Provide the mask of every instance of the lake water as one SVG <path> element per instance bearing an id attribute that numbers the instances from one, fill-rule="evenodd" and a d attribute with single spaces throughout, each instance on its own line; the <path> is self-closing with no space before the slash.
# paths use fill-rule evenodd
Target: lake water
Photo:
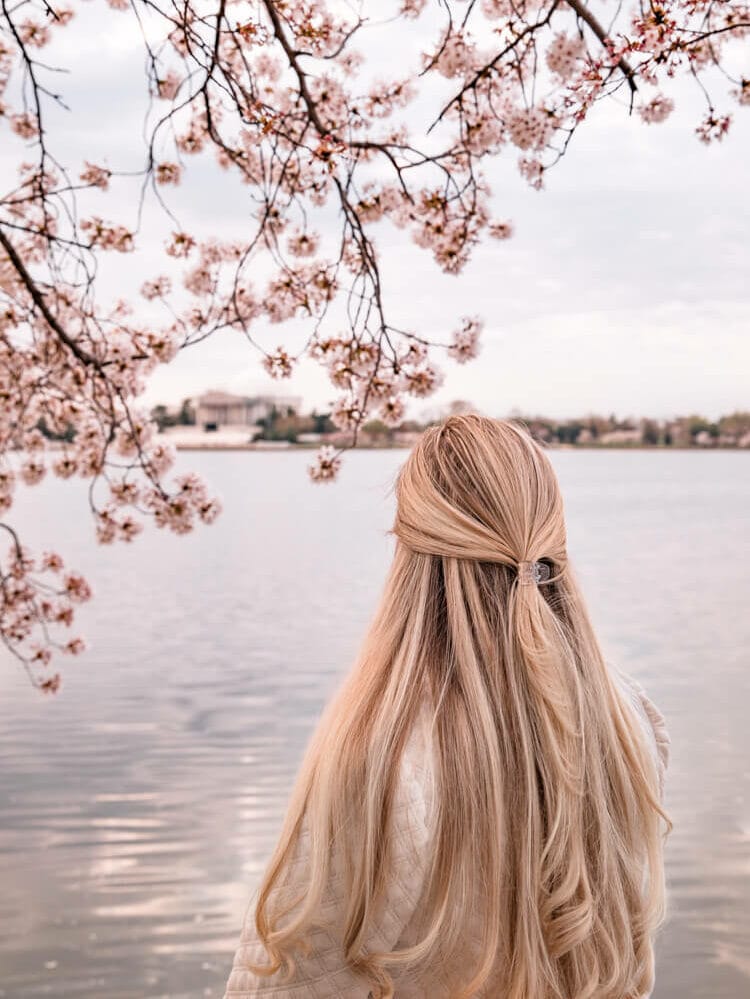
<path id="1" fill-rule="evenodd" d="M 70 565 L 87 573 L 96 597 L 79 616 L 91 649 L 80 659 L 63 660 L 64 686 L 56 698 L 44 698 L 31 689 L 13 660 L 0 661 L 0 997 L 100 997 L 104 999 L 221 996 L 247 900 L 273 844 L 290 784 L 319 709 L 352 661 L 380 591 L 391 553 L 392 480 L 405 452 L 383 451 L 348 455 L 339 484 L 315 487 L 306 480 L 307 452 L 181 454 L 180 465 L 200 471 L 223 498 L 226 510 L 217 523 L 182 539 L 153 530 L 130 547 L 100 548 L 93 542 L 80 483 L 50 482 L 22 494 L 15 519 L 31 545 L 57 544 Z M 642 681 L 667 716 L 673 743 L 667 802 L 676 826 L 668 845 L 671 919 L 660 940 L 656 999 L 744 999 L 750 991 L 750 453 L 557 452 L 552 455 L 566 497 L 571 551 L 607 655 Z"/>

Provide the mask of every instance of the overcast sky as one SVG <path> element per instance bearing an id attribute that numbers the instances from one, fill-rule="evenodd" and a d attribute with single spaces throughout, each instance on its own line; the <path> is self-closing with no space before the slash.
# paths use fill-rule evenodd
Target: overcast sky
<path id="1" fill-rule="evenodd" d="M 697 91 L 682 84 L 672 89 L 678 108 L 666 124 L 648 127 L 616 105 L 600 108 L 575 138 L 565 159 L 549 174 L 544 192 L 532 191 L 518 174 L 512 151 L 484 167 L 493 189 L 496 216 L 513 220 L 516 235 L 509 242 L 487 242 L 458 279 L 441 275 L 429 254 L 410 245 L 407 235 L 385 225 L 376 230 L 384 264 L 386 298 L 393 324 L 445 338 L 463 313 L 483 315 L 486 325 L 480 359 L 461 368 L 445 360 L 445 386 L 431 400 L 415 403 L 413 414 L 455 398 L 468 399 L 493 416 L 514 410 L 562 417 L 594 412 L 663 416 L 698 411 L 710 416 L 750 406 L 750 202 L 749 195 L 750 109 L 734 106 L 734 128 L 724 143 L 706 148 L 692 132 L 703 112 Z M 141 48 L 125 17 L 122 30 L 113 35 L 111 11 L 88 7 L 87 22 L 60 39 L 60 58 L 74 69 L 64 88 L 76 116 L 55 119 L 61 154 L 77 172 L 81 157 L 137 166 L 141 152 L 138 139 L 143 110 Z M 246 393 L 279 389 L 302 395 L 307 406 L 325 407 L 336 393 L 313 364 L 304 364 L 290 382 L 271 382 L 239 335 L 223 335 L 189 350 L 154 375 L 146 399 L 171 403 L 211 387 Z M 243 209 L 225 190 L 225 176 L 208 161 L 188 171 L 194 176 L 191 211 L 209 221 L 218 236 L 234 236 Z M 20 149 L 2 132 L 0 175 L 5 189 Z M 115 218 L 122 193 L 98 205 L 99 212 Z M 145 231 L 138 266 L 158 254 Z M 113 288 L 132 264 L 120 258 L 112 263 Z M 284 330 L 275 326 L 265 340 L 272 348 L 284 339 Z"/>

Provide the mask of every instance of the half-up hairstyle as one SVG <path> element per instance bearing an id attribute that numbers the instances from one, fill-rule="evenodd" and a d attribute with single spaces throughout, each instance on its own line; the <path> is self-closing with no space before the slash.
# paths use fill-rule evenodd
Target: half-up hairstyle
<path id="1" fill-rule="evenodd" d="M 280 841 L 260 888 L 255 926 L 272 962 L 265 972 L 294 968 L 294 948 L 303 946 L 331 875 L 331 843 L 344 853 L 347 900 L 342 939 L 346 962 L 369 981 L 374 999 L 393 997 L 391 970 L 416 982 L 438 966 L 451 976 L 451 996 L 462 999 L 486 993 L 506 999 L 640 999 L 653 983 L 653 936 L 664 915 L 663 837 L 670 824 L 661 806 L 655 760 L 642 725 L 604 660 L 568 561 L 563 507 L 556 476 L 544 452 L 519 425 L 463 414 L 425 431 L 397 476 L 394 559 L 383 596 L 353 671 L 322 719 L 301 769 Z M 419 908 L 419 942 L 389 955 L 369 952 L 364 946 L 388 870 L 388 827 L 404 746 L 425 704 L 431 720 L 435 791 L 434 825 L 425 888 Z M 277 902 L 304 825 L 309 832 L 309 883 L 291 905 Z M 547 570 L 530 586 L 518 570 L 540 562 Z"/>

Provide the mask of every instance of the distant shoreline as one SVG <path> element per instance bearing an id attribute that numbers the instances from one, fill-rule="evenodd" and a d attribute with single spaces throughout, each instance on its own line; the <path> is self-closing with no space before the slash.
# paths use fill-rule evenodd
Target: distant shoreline
<path id="1" fill-rule="evenodd" d="M 556 451 L 610 451 L 633 452 L 637 451 L 670 452 L 738 452 L 750 453 L 750 448 L 727 445 L 655 445 L 633 444 L 591 444 L 544 444 L 545 450 Z M 173 444 L 177 451 L 207 451 L 216 452 L 227 451 L 270 452 L 285 453 L 292 451 L 315 451 L 327 444 L 338 450 L 339 445 L 324 441 L 318 443 L 309 443 L 280 445 L 273 442 L 245 444 L 200 443 L 196 442 Z M 411 444 L 396 443 L 392 444 L 358 444 L 353 448 L 347 445 L 341 445 L 343 450 L 370 451 L 399 450 L 410 450 Z"/>

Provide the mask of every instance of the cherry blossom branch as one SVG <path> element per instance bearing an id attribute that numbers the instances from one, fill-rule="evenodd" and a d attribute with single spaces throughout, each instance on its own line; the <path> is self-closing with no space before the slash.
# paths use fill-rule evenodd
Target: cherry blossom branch
<path id="1" fill-rule="evenodd" d="M 305 104 L 310 119 L 318 132 L 322 137 L 327 131 L 319 116 L 317 108 L 308 88 L 306 77 L 298 62 L 297 53 L 290 44 L 284 31 L 283 24 L 273 0 L 263 0 L 263 5 L 267 12 L 272 25 L 274 34 L 277 39 L 297 77 L 300 95 Z"/>
<path id="2" fill-rule="evenodd" d="M 464 95 L 475 89 L 482 80 L 488 77 L 493 69 L 501 62 L 503 58 L 515 49 L 523 39 L 534 34 L 550 23 L 551 19 L 561 0 L 553 0 L 544 18 L 528 24 L 522 31 L 515 35 L 511 41 L 487 63 L 477 70 L 468 82 L 464 84 L 461 88 L 441 110 L 428 129 L 428 135 L 444 117 L 451 108 L 460 103 Z"/>
<path id="3" fill-rule="evenodd" d="M 606 47 L 609 40 L 607 31 L 586 5 L 577 0 L 563 0 L 573 10 L 580 19 L 586 23 L 602 44 Z M 617 65 L 625 77 L 632 94 L 636 94 L 637 88 L 634 71 L 626 59 L 622 57 L 618 60 Z"/>
<path id="4" fill-rule="evenodd" d="M 58 338 L 75 356 L 84 365 L 100 368 L 100 364 L 97 359 L 81 348 L 65 331 L 49 309 L 40 290 L 28 271 L 13 245 L 2 230 L 2 223 L 0 223 L 0 244 L 3 248 L 33 301 L 43 316 L 48 325 Z"/>

